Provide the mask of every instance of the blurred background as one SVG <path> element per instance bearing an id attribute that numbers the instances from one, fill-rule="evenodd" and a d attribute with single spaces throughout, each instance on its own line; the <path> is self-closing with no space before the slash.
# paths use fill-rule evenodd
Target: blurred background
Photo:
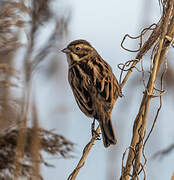
<path id="1" fill-rule="evenodd" d="M 88 118 L 81 112 L 76 103 L 68 82 L 68 65 L 64 54 L 60 50 L 67 46 L 73 40 L 80 39 L 84 39 L 88 41 L 96 48 L 98 52 L 111 66 L 115 75 L 119 80 L 120 72 L 117 66 L 119 64 L 135 58 L 136 54 L 128 52 L 122 49 L 120 45 L 125 34 L 136 36 L 146 27 L 158 22 L 162 13 L 158 0 L 146 0 L 142 1 L 136 0 L 131 1 L 115 0 L 87 0 L 89 1 L 73 0 L 66 1 L 60 0 L 51 0 L 49 6 L 50 10 L 46 15 L 44 11 L 47 7 L 43 6 L 40 12 L 42 19 L 36 18 L 41 24 L 39 31 L 35 33 L 34 46 L 35 50 L 30 57 L 40 59 L 39 64 L 33 78 L 33 88 L 35 93 L 34 97 L 37 105 L 39 121 L 39 125 L 44 128 L 49 130 L 53 129 L 58 133 L 75 143 L 73 157 L 67 159 L 45 156 L 45 160 L 56 167 L 50 168 L 42 166 L 41 171 L 45 180 L 62 180 L 67 179 L 76 166 L 82 154 L 83 149 L 89 141 L 91 137 L 91 127 L 92 119 Z M 141 101 L 143 95 L 144 87 L 142 80 L 142 74 L 134 70 L 122 91 L 124 96 L 118 99 L 114 107 L 112 118 L 113 123 L 118 142 L 116 146 L 112 146 L 106 149 L 103 145 L 103 141 L 96 141 L 95 144 L 89 154 L 85 164 L 77 177 L 77 180 L 108 180 L 119 179 L 121 172 L 122 155 L 131 142 L 133 123 L 138 112 Z M 167 92 L 163 97 L 163 105 L 158 120 L 146 146 L 145 151 L 148 161 L 146 168 L 147 174 L 147 179 L 158 180 L 170 179 L 174 171 L 173 165 L 174 159 L 174 153 L 169 154 L 162 158 L 153 158 L 155 153 L 166 148 L 174 142 L 173 121 L 172 117 L 174 116 L 173 105 L 174 92 L 173 89 L 174 75 L 172 66 L 172 56 L 174 51 L 170 49 L 168 58 L 169 68 L 168 78 L 165 79 L 165 88 Z M 147 126 L 147 134 L 151 127 L 157 110 L 159 106 L 159 98 L 154 98 L 151 103 Z M 125 46 L 130 49 L 138 49 L 139 40 L 126 40 Z M 25 46 L 16 56 L 16 66 L 19 71 L 21 70 L 20 61 L 24 52 Z M 150 52 L 143 59 L 145 69 L 148 69 L 150 64 Z M 24 43 L 27 41 L 26 32 L 22 31 L 20 37 Z M 38 55 L 45 48 L 44 54 Z M 37 27 L 37 21 L 34 26 Z M 61 21 L 63 26 L 59 25 Z M 35 32 L 34 28 L 31 32 Z"/>

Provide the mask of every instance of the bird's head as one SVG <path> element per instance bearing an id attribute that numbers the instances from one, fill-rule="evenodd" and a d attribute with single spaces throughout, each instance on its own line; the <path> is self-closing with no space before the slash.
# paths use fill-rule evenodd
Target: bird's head
<path id="1" fill-rule="evenodd" d="M 67 47 L 62 50 L 63 53 L 67 53 L 65 54 L 67 55 L 69 64 L 72 64 L 72 61 L 79 61 L 83 59 L 83 57 L 92 55 L 97 52 L 96 51 L 90 44 L 90 43 L 85 40 L 74 40 L 76 41 L 72 41 Z"/>

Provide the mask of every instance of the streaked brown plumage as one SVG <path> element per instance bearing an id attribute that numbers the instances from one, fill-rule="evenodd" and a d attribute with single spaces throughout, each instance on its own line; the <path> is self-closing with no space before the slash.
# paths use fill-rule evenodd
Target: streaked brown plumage
<path id="1" fill-rule="evenodd" d="M 74 95 L 78 105 L 82 112 L 87 116 L 96 119 L 99 123 L 101 128 L 104 146 L 107 147 L 111 144 L 116 144 L 117 141 L 114 132 L 111 120 L 111 115 L 113 107 L 118 96 L 122 96 L 120 87 L 116 78 L 114 75 L 110 66 L 107 62 L 105 62 L 93 47 L 85 40 L 75 40 L 68 45 L 67 48 L 63 49 L 62 52 L 66 53 L 69 66 L 69 70 L 68 79 L 72 89 Z"/>

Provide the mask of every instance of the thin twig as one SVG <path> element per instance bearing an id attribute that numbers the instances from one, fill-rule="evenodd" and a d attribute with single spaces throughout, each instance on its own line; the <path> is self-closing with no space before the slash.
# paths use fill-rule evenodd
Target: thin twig
<path id="1" fill-rule="evenodd" d="M 157 40 L 159 36 L 161 27 L 162 26 L 162 22 L 160 20 L 159 23 L 158 23 L 148 39 L 143 45 L 141 49 L 139 50 L 138 54 L 137 54 L 135 59 L 136 59 L 140 60 L 149 50 L 154 44 Z M 136 64 L 140 61 L 134 61 L 130 68 L 130 69 L 126 74 L 121 84 L 120 85 L 122 89 L 123 87 L 127 81 L 132 71 L 132 68 L 136 66 Z"/>
<path id="2" fill-rule="evenodd" d="M 79 162 L 76 167 L 70 175 L 67 180 L 75 180 L 75 179 L 78 174 L 80 170 L 83 166 L 88 155 L 88 154 L 92 147 L 94 143 L 97 138 L 98 137 L 94 134 L 89 142 L 85 147 L 83 151 L 82 157 L 81 158 Z M 99 134 L 100 132 L 100 126 L 98 126 L 96 130 L 96 133 Z"/>
<path id="3" fill-rule="evenodd" d="M 131 52 L 137 52 L 141 50 L 143 42 L 143 36 L 150 30 L 154 30 L 154 28 L 156 28 L 157 25 L 155 24 L 150 25 L 149 27 L 145 28 L 141 31 L 140 35 L 139 35 L 135 37 L 131 36 L 128 34 L 126 34 L 123 38 L 122 42 L 121 43 L 121 47 L 125 50 Z M 124 47 L 124 43 L 127 37 L 129 37 L 131 39 L 140 39 L 139 46 L 140 47 L 136 50 L 131 50 L 127 48 Z M 155 27 L 153 27 L 154 25 Z"/>

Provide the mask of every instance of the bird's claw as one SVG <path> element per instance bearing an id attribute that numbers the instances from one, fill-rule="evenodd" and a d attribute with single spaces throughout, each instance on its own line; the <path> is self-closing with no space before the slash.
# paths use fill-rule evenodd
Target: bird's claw
<path id="1" fill-rule="evenodd" d="M 102 133 L 97 133 L 97 131 L 95 129 L 95 119 L 94 119 L 92 124 L 91 127 L 92 137 L 95 137 L 97 141 L 98 140 L 101 140 L 100 135 Z"/>
<path id="2" fill-rule="evenodd" d="M 97 141 L 98 140 L 101 140 L 100 135 L 102 133 L 97 133 L 97 131 L 93 129 L 92 132 L 92 137 L 95 137 Z"/>

